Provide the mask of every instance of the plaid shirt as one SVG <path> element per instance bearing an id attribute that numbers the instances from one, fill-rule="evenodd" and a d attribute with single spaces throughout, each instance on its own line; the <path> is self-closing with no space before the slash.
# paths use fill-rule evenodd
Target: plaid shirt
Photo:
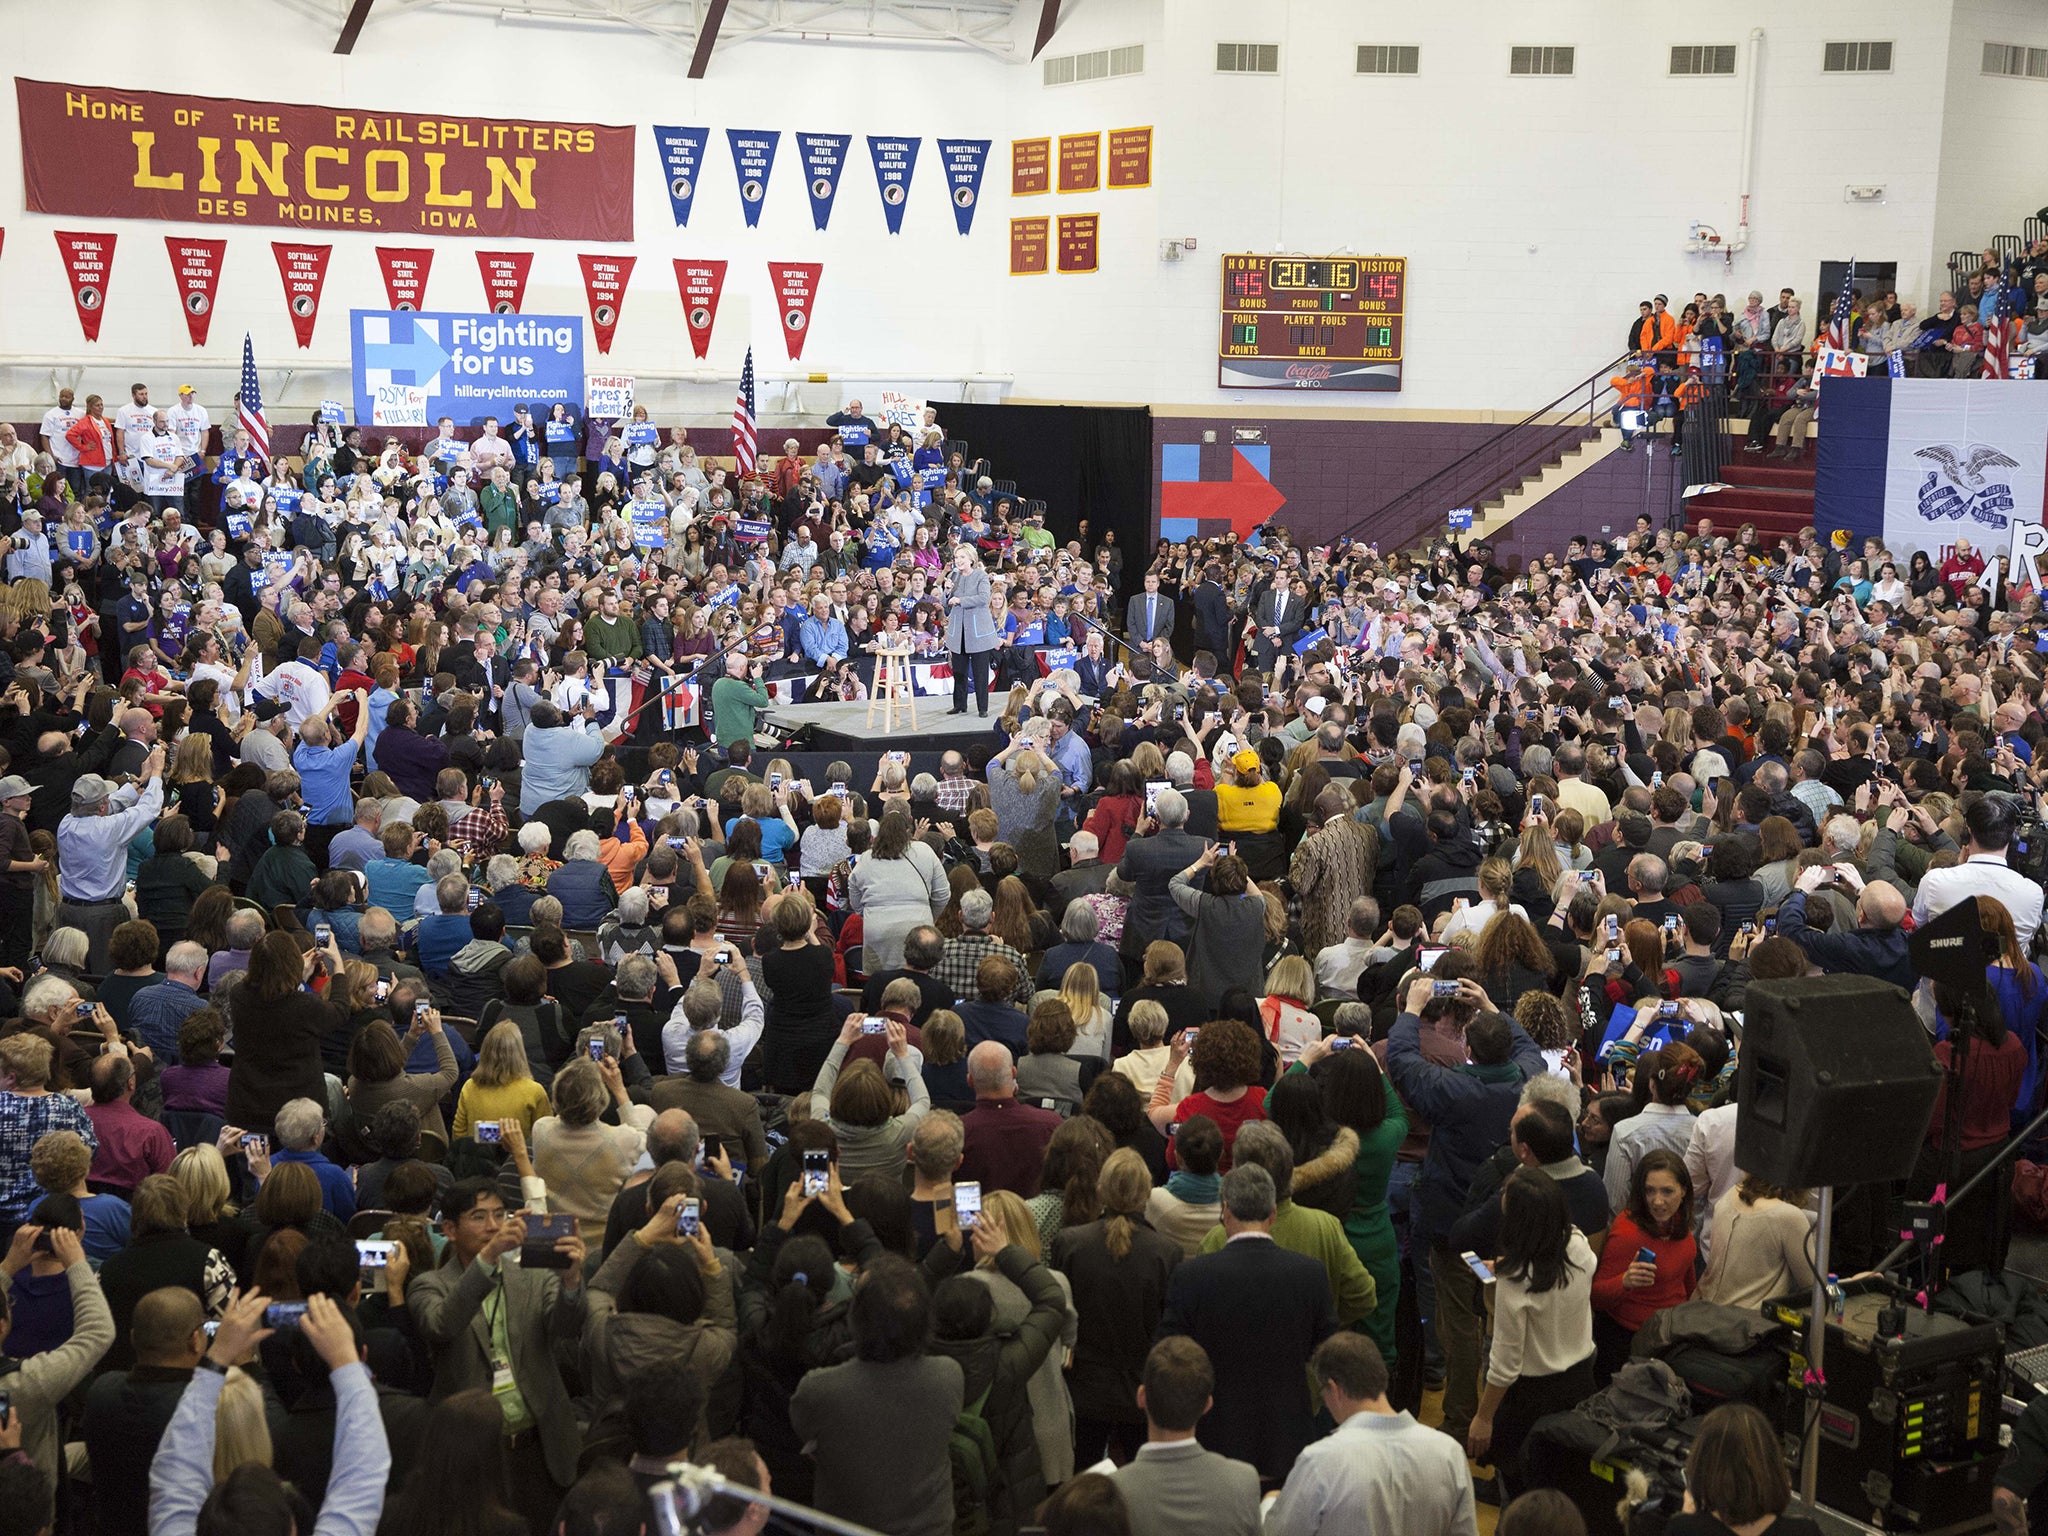
<path id="1" fill-rule="evenodd" d="M 450 826 L 450 841 L 472 859 L 496 853 L 502 849 L 508 833 L 508 824 L 501 810 L 487 807 L 474 807 L 462 814 Z"/>
<path id="2" fill-rule="evenodd" d="M 956 815 L 966 810 L 976 785 L 975 781 L 963 776 L 956 778 L 941 777 L 938 782 L 934 797 L 937 804 L 943 811 Z"/>
<path id="3" fill-rule="evenodd" d="M 970 1000 L 978 997 L 976 975 L 983 960 L 992 956 L 1007 960 L 1017 968 L 1020 980 L 1011 1000 L 1027 1006 L 1033 991 L 1033 982 L 1025 957 L 1006 942 L 986 933 L 969 932 L 946 941 L 943 957 L 932 973 L 934 978 L 949 988 L 957 999 Z"/>

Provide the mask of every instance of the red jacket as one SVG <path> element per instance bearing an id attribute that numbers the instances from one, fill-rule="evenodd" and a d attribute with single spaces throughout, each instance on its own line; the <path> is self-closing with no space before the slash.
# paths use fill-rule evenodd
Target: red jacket
<path id="1" fill-rule="evenodd" d="M 359 688 L 367 693 L 375 690 L 375 680 L 361 670 L 352 668 L 339 673 L 334 686 L 334 694 L 345 695 Z M 352 736 L 356 727 L 358 706 L 352 698 L 341 698 L 336 711 L 336 721 L 345 736 Z"/>
<path id="2" fill-rule="evenodd" d="M 66 439 L 79 453 L 80 467 L 90 469 L 111 468 L 116 428 L 108 418 L 88 415 L 81 418 L 66 431 Z"/>

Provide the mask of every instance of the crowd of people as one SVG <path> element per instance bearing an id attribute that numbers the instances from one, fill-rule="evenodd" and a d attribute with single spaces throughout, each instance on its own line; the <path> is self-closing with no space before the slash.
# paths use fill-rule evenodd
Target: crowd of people
<path id="1" fill-rule="evenodd" d="M 1881 1253 L 1887 1199 L 1974 1172 L 2040 1104 L 2042 884 L 2028 855 L 2045 772 L 2039 598 L 1994 610 L 1962 545 L 1938 567 L 1904 551 L 1652 529 L 1502 569 L 1485 546 L 1397 553 L 1262 534 L 1160 543 L 1142 571 L 1082 526 L 1060 543 L 927 421 L 885 430 L 849 401 L 824 448 L 731 485 L 686 440 L 607 433 L 610 469 L 566 456 L 528 412 L 412 450 L 318 422 L 290 460 L 234 441 L 203 474 L 204 412 L 173 420 L 139 387 L 111 422 L 97 397 L 33 448 L 0 426 L 0 643 L 0 1237 L 6 1238 L 0 1531 L 600 1533 L 663 1527 L 672 1464 L 710 1466 L 734 1486 L 695 1516 L 705 1531 L 762 1529 L 761 1490 L 886 1533 L 1474 1532 L 1481 1499 L 1510 1536 L 1570 1536 L 1580 1518 L 1540 1451 L 1546 1431 L 1668 1340 L 1669 1313 L 1699 1302 L 1750 1309 L 1813 1282 L 1811 1200 L 1734 1166 L 1744 994 L 1752 981 L 1846 972 L 1911 982 L 1909 929 L 1975 895 L 1994 962 L 1954 1117 L 1938 1111 L 1910 1186 L 1840 1200 L 1836 1254 Z M 754 739 L 773 668 L 866 685 L 865 636 L 916 632 L 990 724 L 931 762 L 799 763 Z M 1726 1406 L 1697 1436 L 1681 1533 L 1797 1532 L 1776 1432 L 1754 1408 Z M 602 713 L 592 694 L 616 667 L 685 675 L 703 666 L 705 732 Z M 1951 1219 L 1949 1266 L 1998 1266 L 2009 1228 L 2009 1174 Z M 1920 999 L 1945 1061 L 1953 998 Z M 630 508 L 663 508 L 659 548 Z"/>
<path id="2" fill-rule="evenodd" d="M 1658 420 L 1673 419 L 1671 453 L 1680 454 L 1686 413 L 1714 389 L 1722 393 L 1731 412 L 1749 420 L 1746 451 L 1788 461 L 1801 459 L 1818 414 L 1819 394 L 1812 372 L 1818 354 L 1830 341 L 1839 294 L 1826 295 L 1810 310 L 1789 286 L 1770 304 L 1761 290 L 1751 290 L 1739 307 L 1724 294 L 1699 291 L 1674 314 L 1666 294 L 1643 300 L 1627 331 L 1624 370 L 1607 381 L 1615 394 L 1609 413 L 1621 431 L 1624 451 Z M 1969 379 L 1985 377 L 1987 338 L 2003 326 L 2007 377 L 2048 354 L 2048 237 L 2014 257 L 1987 247 L 1956 289 L 1943 289 L 1926 313 L 1894 291 L 1851 285 L 1839 344 L 1882 373 L 1896 357 L 1898 373 L 1916 378 Z M 2048 380 L 2048 369 L 2030 375 Z"/>

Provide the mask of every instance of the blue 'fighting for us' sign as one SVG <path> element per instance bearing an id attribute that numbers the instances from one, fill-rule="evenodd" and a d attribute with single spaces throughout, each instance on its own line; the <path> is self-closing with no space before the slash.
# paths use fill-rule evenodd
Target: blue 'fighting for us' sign
<path id="1" fill-rule="evenodd" d="M 576 316 L 353 310 L 350 319 L 355 422 L 360 425 L 399 424 L 404 402 L 424 389 L 424 426 L 448 415 L 459 425 L 473 425 L 490 415 L 506 422 L 516 404 L 530 404 L 539 420 L 556 401 L 580 403 L 583 386 L 583 319 Z"/>

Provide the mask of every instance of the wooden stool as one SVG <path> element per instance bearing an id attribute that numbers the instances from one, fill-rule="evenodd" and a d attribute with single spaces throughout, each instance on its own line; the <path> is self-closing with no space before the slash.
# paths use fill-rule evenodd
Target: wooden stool
<path id="1" fill-rule="evenodd" d="M 876 707 L 882 706 L 884 731 L 896 729 L 899 712 L 907 715 L 910 728 L 914 731 L 918 725 L 910 662 L 915 649 L 908 638 L 879 637 L 871 643 L 871 648 L 876 658 L 874 685 L 869 698 L 866 724 L 871 728 L 874 724 Z"/>

